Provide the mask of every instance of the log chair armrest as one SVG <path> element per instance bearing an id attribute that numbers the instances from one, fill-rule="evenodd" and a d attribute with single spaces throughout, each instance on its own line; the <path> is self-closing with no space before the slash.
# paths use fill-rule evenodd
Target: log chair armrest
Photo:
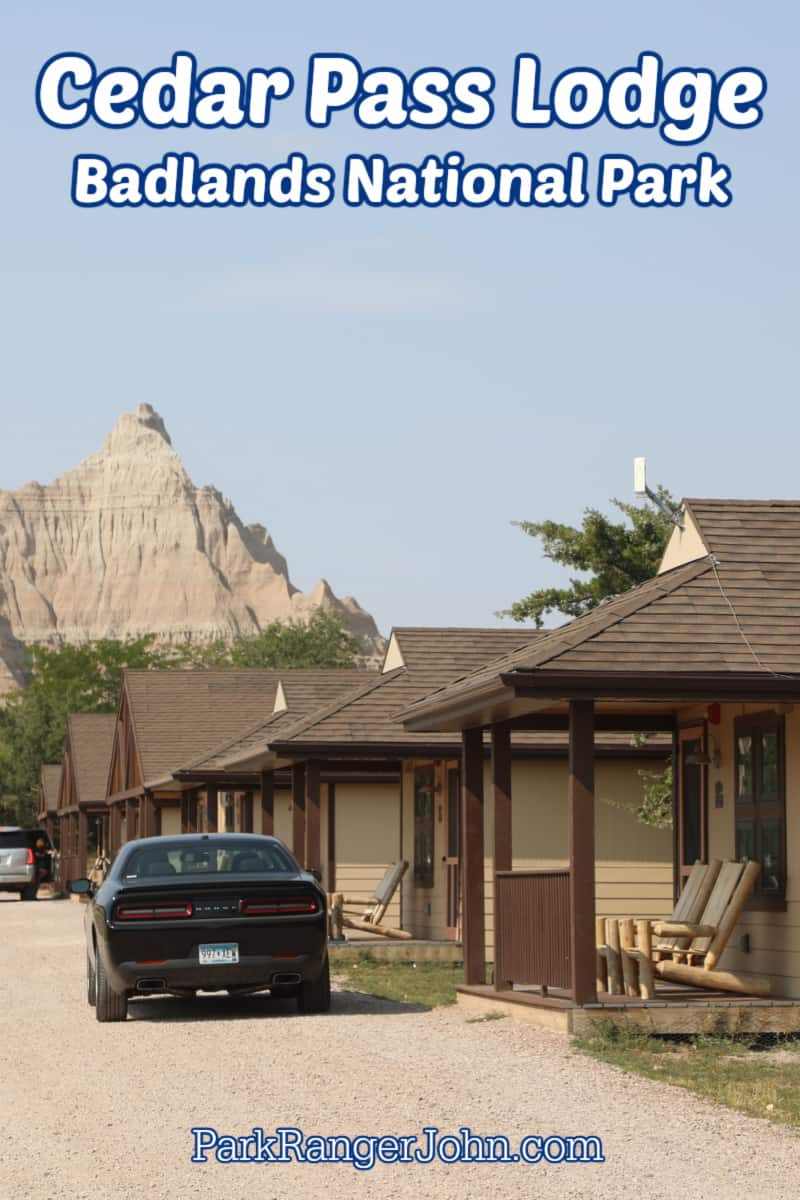
<path id="1" fill-rule="evenodd" d="M 674 922 L 654 922 L 652 929 L 657 936 L 668 936 L 693 938 L 698 937 L 713 937 L 717 931 L 716 926 Z"/>

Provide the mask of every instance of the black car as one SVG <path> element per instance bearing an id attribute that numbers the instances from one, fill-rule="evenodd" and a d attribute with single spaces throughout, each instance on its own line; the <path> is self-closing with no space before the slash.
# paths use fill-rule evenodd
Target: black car
<path id="1" fill-rule="evenodd" d="M 124 845 L 96 893 L 87 879 L 72 881 L 70 891 L 91 896 L 85 915 L 88 1002 L 95 1007 L 99 1022 L 125 1020 L 129 997 L 162 994 L 192 996 L 198 991 L 224 991 L 238 995 L 267 990 L 276 995 L 295 997 L 302 1012 L 324 1012 L 330 1007 L 326 896 L 315 874 L 303 871 L 280 840 L 263 835 L 204 834 L 142 839 Z"/>

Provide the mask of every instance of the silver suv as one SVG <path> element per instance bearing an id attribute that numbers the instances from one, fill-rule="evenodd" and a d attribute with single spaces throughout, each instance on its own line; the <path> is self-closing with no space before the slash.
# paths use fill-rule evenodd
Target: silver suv
<path id="1" fill-rule="evenodd" d="M 52 878 L 52 860 L 53 848 L 48 834 L 42 829 L 27 830 L 17 827 L 0 827 L 0 892 L 17 892 L 25 902 L 36 900 L 38 885 Z"/>

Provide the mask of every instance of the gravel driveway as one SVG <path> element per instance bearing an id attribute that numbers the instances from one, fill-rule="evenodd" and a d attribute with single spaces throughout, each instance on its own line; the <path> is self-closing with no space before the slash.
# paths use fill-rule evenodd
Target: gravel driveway
<path id="1" fill-rule="evenodd" d="M 344 991 L 335 995 L 331 1015 L 299 1018 L 290 1004 L 262 997 L 134 1002 L 127 1024 L 100 1026 L 85 1001 L 81 909 L 76 901 L 24 904 L 12 899 L 0 904 L 1 1110 L 0 1195 L 45 1200 L 127 1200 L 134 1197 L 290 1200 L 347 1198 L 566 1197 L 716 1200 L 797 1197 L 800 1139 L 788 1131 L 715 1107 L 679 1090 L 625 1075 L 573 1053 L 561 1037 L 504 1021 L 470 1023 L 454 1009 L 422 1012 Z M 465 1124 L 478 1134 L 505 1133 L 515 1145 L 526 1134 L 597 1134 L 604 1140 L 605 1164 L 379 1164 L 366 1173 L 345 1164 L 190 1164 L 195 1124 L 242 1137 L 254 1127 L 298 1126 L 308 1134 L 415 1134 L 428 1124 L 453 1133 Z"/>

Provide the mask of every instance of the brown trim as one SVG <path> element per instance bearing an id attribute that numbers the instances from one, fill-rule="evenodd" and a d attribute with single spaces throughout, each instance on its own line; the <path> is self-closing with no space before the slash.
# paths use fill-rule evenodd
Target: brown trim
<path id="1" fill-rule="evenodd" d="M 760 700 L 777 703 L 800 699 L 800 676 L 780 676 L 743 672 L 606 672 L 552 671 L 536 669 L 532 671 L 519 671 L 500 676 L 504 685 L 513 688 L 516 698 L 539 697 L 543 694 L 555 699 L 588 698 L 648 700 L 664 699 L 691 700 L 700 697 L 748 702 Z"/>
<path id="2" fill-rule="evenodd" d="M 320 871 L 322 866 L 321 853 L 321 794 L 319 765 L 315 762 L 308 762 L 306 766 L 306 848 L 305 865 L 307 869 Z"/>
<path id="3" fill-rule="evenodd" d="M 594 724 L 595 732 L 671 732 L 677 726 L 674 714 L 631 714 L 601 713 L 596 715 Z M 512 731 L 541 731 L 546 732 L 569 731 L 569 717 L 567 713 L 533 713 L 510 719 L 507 723 Z"/>
<path id="4" fill-rule="evenodd" d="M 570 879 L 572 990 L 575 1004 L 596 1003 L 595 904 L 594 787 L 594 706 L 592 700 L 573 700 L 570 704 L 570 742 L 568 796 L 568 830 Z"/>
<path id="5" fill-rule="evenodd" d="M 207 785 L 206 790 L 206 819 L 205 824 L 207 832 L 218 832 L 219 818 L 219 792 L 217 786 Z"/>
<path id="6" fill-rule="evenodd" d="M 336 885 L 336 834 L 335 830 L 336 816 L 336 802 L 335 783 L 328 782 L 327 787 L 327 890 L 331 892 L 335 891 Z"/>
<path id="7" fill-rule="evenodd" d="M 784 715 L 768 711 L 735 717 L 733 732 L 733 762 L 734 776 L 733 805 L 734 837 L 740 823 L 750 822 L 753 830 L 754 851 L 753 858 L 762 863 L 762 870 L 747 906 L 750 911 L 784 911 L 786 906 L 787 859 L 786 780 L 786 732 Z M 766 821 L 778 824 L 781 846 L 778 866 L 781 891 L 763 892 L 764 879 L 763 826 Z M 762 754 L 759 735 L 764 732 L 775 732 L 777 740 L 777 779 L 774 800 L 763 795 L 761 776 Z M 752 797 L 749 803 L 738 801 L 737 743 L 740 736 L 751 735 Z"/>
<path id="8" fill-rule="evenodd" d="M 708 750 L 707 722 L 703 719 L 681 724 L 677 731 L 678 763 L 677 790 L 677 857 L 678 891 L 680 892 L 691 871 L 693 863 L 684 863 L 685 806 L 683 800 L 684 766 L 683 743 L 687 741 L 699 741 L 703 754 Z M 699 857 L 701 862 L 708 863 L 709 851 L 708 807 L 708 772 L 706 766 L 700 766 L 700 850 Z"/>
<path id="9" fill-rule="evenodd" d="M 305 805 L 306 801 L 305 784 L 305 774 L 306 768 L 304 763 L 295 763 L 292 769 L 292 852 L 299 863 L 303 867 L 305 858 L 306 822 Z"/>
<path id="10" fill-rule="evenodd" d="M 275 787 L 274 774 L 270 771 L 261 772 L 260 797 L 262 833 L 268 835 L 274 835 L 274 805 Z"/>
<path id="11" fill-rule="evenodd" d="M 484 794 L 482 729 L 474 728 L 464 731 L 462 738 L 462 821 L 463 857 L 461 878 L 462 894 L 462 936 L 465 982 L 469 984 L 485 984 L 484 835 Z"/>
<path id="12" fill-rule="evenodd" d="M 499 724 L 492 727 L 491 736 L 491 754 L 494 815 L 494 863 L 495 873 L 512 869 L 512 780 L 510 738 L 510 732 L 507 724 Z"/>

